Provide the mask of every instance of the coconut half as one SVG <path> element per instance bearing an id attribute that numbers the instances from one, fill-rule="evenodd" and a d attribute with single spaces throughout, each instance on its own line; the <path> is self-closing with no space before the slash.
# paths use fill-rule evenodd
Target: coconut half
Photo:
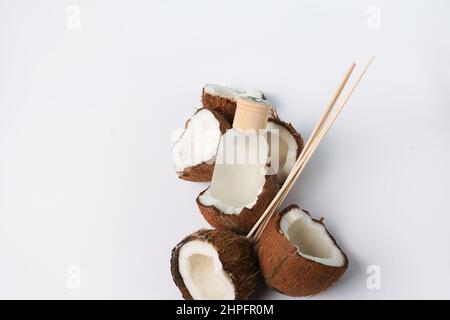
<path id="1" fill-rule="evenodd" d="M 303 140 L 301 136 L 290 123 L 287 123 L 277 118 L 270 118 L 267 125 L 268 133 L 268 140 L 270 148 L 269 155 L 271 159 L 272 166 L 275 170 L 280 184 L 283 184 L 289 174 L 293 168 L 297 159 L 302 151 L 304 146 Z M 272 140 L 277 138 L 277 143 L 278 149 L 276 154 L 272 149 Z M 274 167 L 274 161 L 278 161 Z"/>
<path id="2" fill-rule="evenodd" d="M 203 87 L 202 94 L 202 100 L 203 106 L 216 110 L 220 113 L 231 123 L 233 122 L 234 116 L 236 109 L 236 100 L 238 96 L 242 95 L 251 96 L 257 98 L 264 99 L 263 93 L 259 90 L 249 90 L 244 92 L 231 88 L 215 84 L 207 84 Z"/>
<path id="3" fill-rule="evenodd" d="M 204 182 L 211 181 L 214 165 L 214 161 L 221 136 L 231 127 L 224 117 L 214 110 L 206 108 L 201 108 L 186 122 L 184 131 L 173 147 L 172 152 L 175 169 L 181 179 L 198 182 Z"/>
<path id="4" fill-rule="evenodd" d="M 321 221 L 312 219 L 308 213 L 295 205 L 291 205 L 278 214 L 273 216 L 261 235 L 259 242 L 259 261 L 263 277 L 269 286 L 287 295 L 294 296 L 308 296 L 317 294 L 330 287 L 338 280 L 348 267 L 348 259 Z"/>
<path id="5" fill-rule="evenodd" d="M 245 237 L 236 235 L 231 232 L 222 230 L 208 230 L 202 229 L 186 237 L 172 250 L 171 263 L 171 269 L 173 280 L 181 292 L 184 299 L 193 300 L 221 300 L 246 299 L 255 291 L 259 269 L 252 245 Z"/>
<path id="6" fill-rule="evenodd" d="M 267 175 L 267 166 L 269 147 L 264 136 L 257 136 L 260 142 L 254 143 L 248 142 L 256 136 L 232 129 L 223 136 L 219 146 L 211 186 L 200 194 L 197 199 L 197 204 L 205 219 L 215 228 L 231 230 L 237 233 L 248 233 L 268 206 L 277 193 L 279 186 L 276 175 Z M 257 160 L 252 155 L 259 156 Z M 230 155 L 231 161 L 227 160 Z M 238 162 L 238 158 L 243 161 Z"/>
<path id="7" fill-rule="evenodd" d="M 210 191 L 208 188 L 200 194 L 196 201 L 199 208 L 206 221 L 212 226 L 218 229 L 229 230 L 239 234 L 247 234 L 258 220 L 275 196 L 278 191 L 279 187 L 278 181 L 276 175 L 267 175 L 263 186 L 257 194 L 255 199 L 246 206 L 238 208 L 223 202 L 222 197 L 227 198 L 227 192 L 223 192 L 219 197 L 212 196 Z M 228 208 L 229 213 L 225 212 L 221 208 Z M 238 211 L 238 213 L 232 213 Z"/>

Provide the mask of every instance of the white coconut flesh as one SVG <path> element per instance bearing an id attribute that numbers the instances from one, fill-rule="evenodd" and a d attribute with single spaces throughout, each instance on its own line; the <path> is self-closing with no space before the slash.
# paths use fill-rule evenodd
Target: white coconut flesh
<path id="1" fill-rule="evenodd" d="M 214 84 L 207 84 L 203 89 L 205 93 L 210 94 L 210 95 L 225 98 L 232 101 L 236 101 L 237 97 L 241 95 L 250 96 L 262 99 L 263 95 L 261 91 L 257 90 L 249 90 L 244 92 L 231 88 Z"/>
<path id="2" fill-rule="evenodd" d="M 267 126 L 268 132 L 268 138 L 270 150 L 271 166 L 276 170 L 279 181 L 284 181 L 292 170 L 297 160 L 297 151 L 298 147 L 297 142 L 291 132 L 282 125 L 272 122 L 268 122 Z"/>
<path id="3" fill-rule="evenodd" d="M 231 129 L 222 137 L 218 150 L 214 170 L 210 187 L 199 197 L 199 201 L 206 206 L 213 206 L 220 210 L 223 214 L 238 214 L 245 208 L 251 208 L 257 203 L 258 197 L 261 193 L 266 180 L 265 176 L 267 172 L 266 164 L 269 151 L 267 141 L 263 135 L 258 135 L 255 141 L 255 135 L 245 133 Z"/>
<path id="4" fill-rule="evenodd" d="M 185 285 L 193 299 L 198 300 L 203 300 L 207 299 L 216 300 L 235 300 L 235 294 L 234 286 L 230 278 L 223 268 L 217 252 L 213 245 L 206 241 L 198 240 L 193 240 L 183 245 L 180 249 L 178 261 L 179 267 L 179 271 Z"/>
<path id="5" fill-rule="evenodd" d="M 184 169 L 195 166 L 202 163 L 214 160 L 221 137 L 220 124 L 219 122 L 212 112 L 206 109 L 202 109 L 190 118 L 186 128 L 179 139 L 175 143 L 172 150 L 174 164 L 177 172 L 182 172 Z"/>
<path id="6" fill-rule="evenodd" d="M 339 267 L 343 266 L 345 262 L 344 257 L 342 253 L 330 237 L 325 228 L 322 224 L 315 221 L 306 213 L 302 210 L 298 208 L 294 208 L 283 215 L 280 221 L 280 229 L 288 240 L 297 247 L 298 254 L 307 259 L 315 261 L 324 265 Z"/>

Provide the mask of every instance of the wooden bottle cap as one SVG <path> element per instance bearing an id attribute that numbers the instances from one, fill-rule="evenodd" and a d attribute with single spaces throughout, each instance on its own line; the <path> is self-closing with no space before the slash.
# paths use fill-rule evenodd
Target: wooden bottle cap
<path id="1" fill-rule="evenodd" d="M 233 128 L 245 131 L 253 129 L 254 130 L 266 129 L 267 122 L 272 106 L 265 100 L 248 96 L 241 96 L 237 98 L 237 106 L 234 118 L 233 124 Z"/>

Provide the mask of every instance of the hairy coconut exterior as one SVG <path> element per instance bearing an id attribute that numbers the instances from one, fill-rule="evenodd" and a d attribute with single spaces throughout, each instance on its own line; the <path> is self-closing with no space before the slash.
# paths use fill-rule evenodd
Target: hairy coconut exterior
<path id="1" fill-rule="evenodd" d="M 229 123 L 233 123 L 234 116 L 236 109 L 236 101 L 222 97 L 213 95 L 206 93 L 203 89 L 202 96 L 202 103 L 204 107 L 210 108 L 215 110 L 225 117 Z"/>
<path id="2" fill-rule="evenodd" d="M 269 118 L 268 121 L 279 125 L 282 126 L 287 129 L 294 138 L 297 144 L 296 157 L 297 158 L 299 157 L 304 147 L 304 142 L 301 136 L 290 123 L 285 122 L 278 118 Z"/>
<path id="3" fill-rule="evenodd" d="M 226 214 L 222 212 L 217 208 L 213 206 L 207 206 L 201 203 L 199 199 L 200 197 L 207 189 L 200 194 L 196 201 L 201 213 L 209 224 L 215 228 L 223 230 L 230 230 L 239 234 L 247 234 L 262 215 L 277 193 L 279 189 L 278 179 L 275 174 L 266 176 L 266 181 L 255 205 L 251 208 L 245 208 L 238 214 Z"/>
<path id="4" fill-rule="evenodd" d="M 171 261 L 171 269 L 173 280 L 181 292 L 184 299 L 189 300 L 193 299 L 185 285 L 182 277 L 179 271 L 179 266 L 178 262 L 179 256 L 179 251 L 183 245 L 193 240 L 202 240 L 211 243 L 216 249 L 224 271 L 228 274 L 235 288 L 235 296 L 236 300 L 240 300 L 247 299 L 254 291 L 257 283 L 259 270 L 257 259 L 252 246 L 248 239 L 244 237 L 225 230 L 210 230 L 202 229 L 186 237 L 172 250 Z"/>
<path id="5" fill-rule="evenodd" d="M 214 163 L 212 160 L 211 163 L 204 162 L 195 166 L 186 168 L 182 171 L 178 172 L 179 178 L 185 180 L 193 182 L 207 182 L 211 181 L 214 167 Z"/>
<path id="6" fill-rule="evenodd" d="M 185 180 L 195 182 L 207 182 L 211 181 L 214 168 L 215 158 L 214 158 L 209 161 L 200 163 L 200 164 L 190 167 L 186 168 L 182 171 L 178 172 L 179 178 Z M 230 123 L 218 112 L 210 108 L 199 108 L 193 116 L 199 112 L 206 109 L 212 113 L 219 123 L 219 127 L 222 135 L 231 127 Z M 185 125 L 185 129 L 186 129 L 192 117 L 186 121 Z"/>
<path id="7" fill-rule="evenodd" d="M 335 245 L 343 254 L 345 261 L 344 266 L 338 267 L 328 266 L 305 258 L 298 254 L 297 248 L 284 236 L 279 226 L 281 217 L 292 209 L 299 207 L 295 205 L 291 205 L 278 214 L 273 216 L 264 230 L 259 241 L 258 257 L 262 275 L 267 285 L 286 295 L 293 296 L 308 296 L 317 294 L 333 285 L 341 276 L 346 270 L 348 266 L 348 259 L 329 232 L 325 229 Z M 325 226 L 321 221 L 313 219 L 315 222 L 320 223 Z"/>

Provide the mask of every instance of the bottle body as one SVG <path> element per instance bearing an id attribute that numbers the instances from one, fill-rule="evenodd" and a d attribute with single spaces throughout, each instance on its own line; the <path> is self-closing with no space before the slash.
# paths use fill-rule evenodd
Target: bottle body
<path id="1" fill-rule="evenodd" d="M 267 165 L 269 148 L 265 133 L 268 117 L 271 107 L 265 100 L 252 97 L 239 97 L 233 124 L 233 128 L 229 130 L 223 135 L 219 144 L 211 185 L 208 192 L 216 207 L 226 214 L 239 214 L 243 208 L 252 208 L 257 201 L 266 181 Z"/>
<path id="2" fill-rule="evenodd" d="M 222 138 L 219 147 L 210 188 L 209 191 L 212 197 L 220 201 L 224 208 L 220 208 L 225 212 L 229 212 L 226 207 L 240 209 L 247 207 L 251 207 L 256 201 L 259 194 L 265 183 L 266 168 L 269 150 L 267 141 L 264 135 L 254 130 L 250 130 L 246 132 L 234 129 L 230 129 Z"/>

